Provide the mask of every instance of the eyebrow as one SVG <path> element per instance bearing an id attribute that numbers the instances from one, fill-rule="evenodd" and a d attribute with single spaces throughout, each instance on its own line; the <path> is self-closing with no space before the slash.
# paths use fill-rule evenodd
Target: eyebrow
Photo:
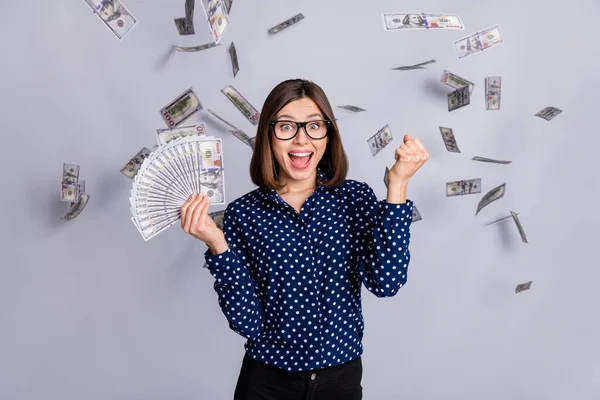
<path id="1" fill-rule="evenodd" d="M 305 118 L 309 119 L 313 117 L 319 117 L 323 118 L 321 114 L 319 113 L 314 113 L 309 115 Z M 277 117 L 278 118 L 288 118 L 293 119 L 293 116 L 286 114 L 282 114 Z"/>

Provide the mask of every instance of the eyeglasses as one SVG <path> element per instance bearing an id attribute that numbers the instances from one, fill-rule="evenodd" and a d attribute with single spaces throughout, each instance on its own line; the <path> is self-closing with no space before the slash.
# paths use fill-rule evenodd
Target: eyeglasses
<path id="1" fill-rule="evenodd" d="M 308 137 L 314 140 L 324 139 L 328 133 L 328 127 L 332 122 L 329 120 L 318 120 L 303 122 L 299 122 L 282 120 L 280 121 L 273 121 L 269 123 L 277 139 L 284 140 L 292 140 L 298 133 L 301 126 L 305 131 Z"/>

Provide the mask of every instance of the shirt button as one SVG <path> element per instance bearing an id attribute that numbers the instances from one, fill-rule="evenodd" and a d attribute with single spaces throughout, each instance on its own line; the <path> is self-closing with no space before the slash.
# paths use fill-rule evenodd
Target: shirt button
<path id="1" fill-rule="evenodd" d="M 314 380 L 316 377 L 316 373 L 312 373 L 311 376 L 311 380 Z"/>

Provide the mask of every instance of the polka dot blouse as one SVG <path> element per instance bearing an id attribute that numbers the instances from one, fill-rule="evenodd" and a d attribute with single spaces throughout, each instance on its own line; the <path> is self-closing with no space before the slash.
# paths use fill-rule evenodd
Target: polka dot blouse
<path id="1" fill-rule="evenodd" d="M 400 205 L 378 201 L 372 189 L 365 183 L 347 180 L 337 188 L 319 186 L 305 202 L 299 213 L 273 190 L 257 189 L 228 204 L 224 219 L 224 234 L 229 246 L 227 251 L 219 255 L 205 254 L 208 269 L 215 279 L 214 286 L 219 303 L 231 329 L 246 338 L 245 350 L 252 358 L 288 371 L 314 370 L 347 362 L 361 355 L 364 326 L 361 303 L 361 284 L 378 297 L 394 296 L 405 283 L 410 256 L 409 243 L 413 204 L 410 199 Z"/>

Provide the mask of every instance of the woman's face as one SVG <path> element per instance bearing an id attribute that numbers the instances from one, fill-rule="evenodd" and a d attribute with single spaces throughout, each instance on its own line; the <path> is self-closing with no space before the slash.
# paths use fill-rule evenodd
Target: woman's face
<path id="1" fill-rule="evenodd" d="M 274 156 L 279 166 L 280 181 L 284 182 L 291 181 L 315 180 L 316 176 L 316 169 L 325 151 L 328 139 L 327 137 L 319 140 L 315 140 L 308 137 L 304 129 L 300 128 L 297 135 L 292 140 L 281 140 L 275 137 L 271 130 L 271 145 Z M 315 102 L 311 99 L 306 97 L 301 99 L 290 102 L 277 113 L 273 120 L 285 120 L 299 122 L 303 122 L 319 120 L 324 120 L 325 116 Z M 307 127 L 310 133 L 310 126 Z"/>

